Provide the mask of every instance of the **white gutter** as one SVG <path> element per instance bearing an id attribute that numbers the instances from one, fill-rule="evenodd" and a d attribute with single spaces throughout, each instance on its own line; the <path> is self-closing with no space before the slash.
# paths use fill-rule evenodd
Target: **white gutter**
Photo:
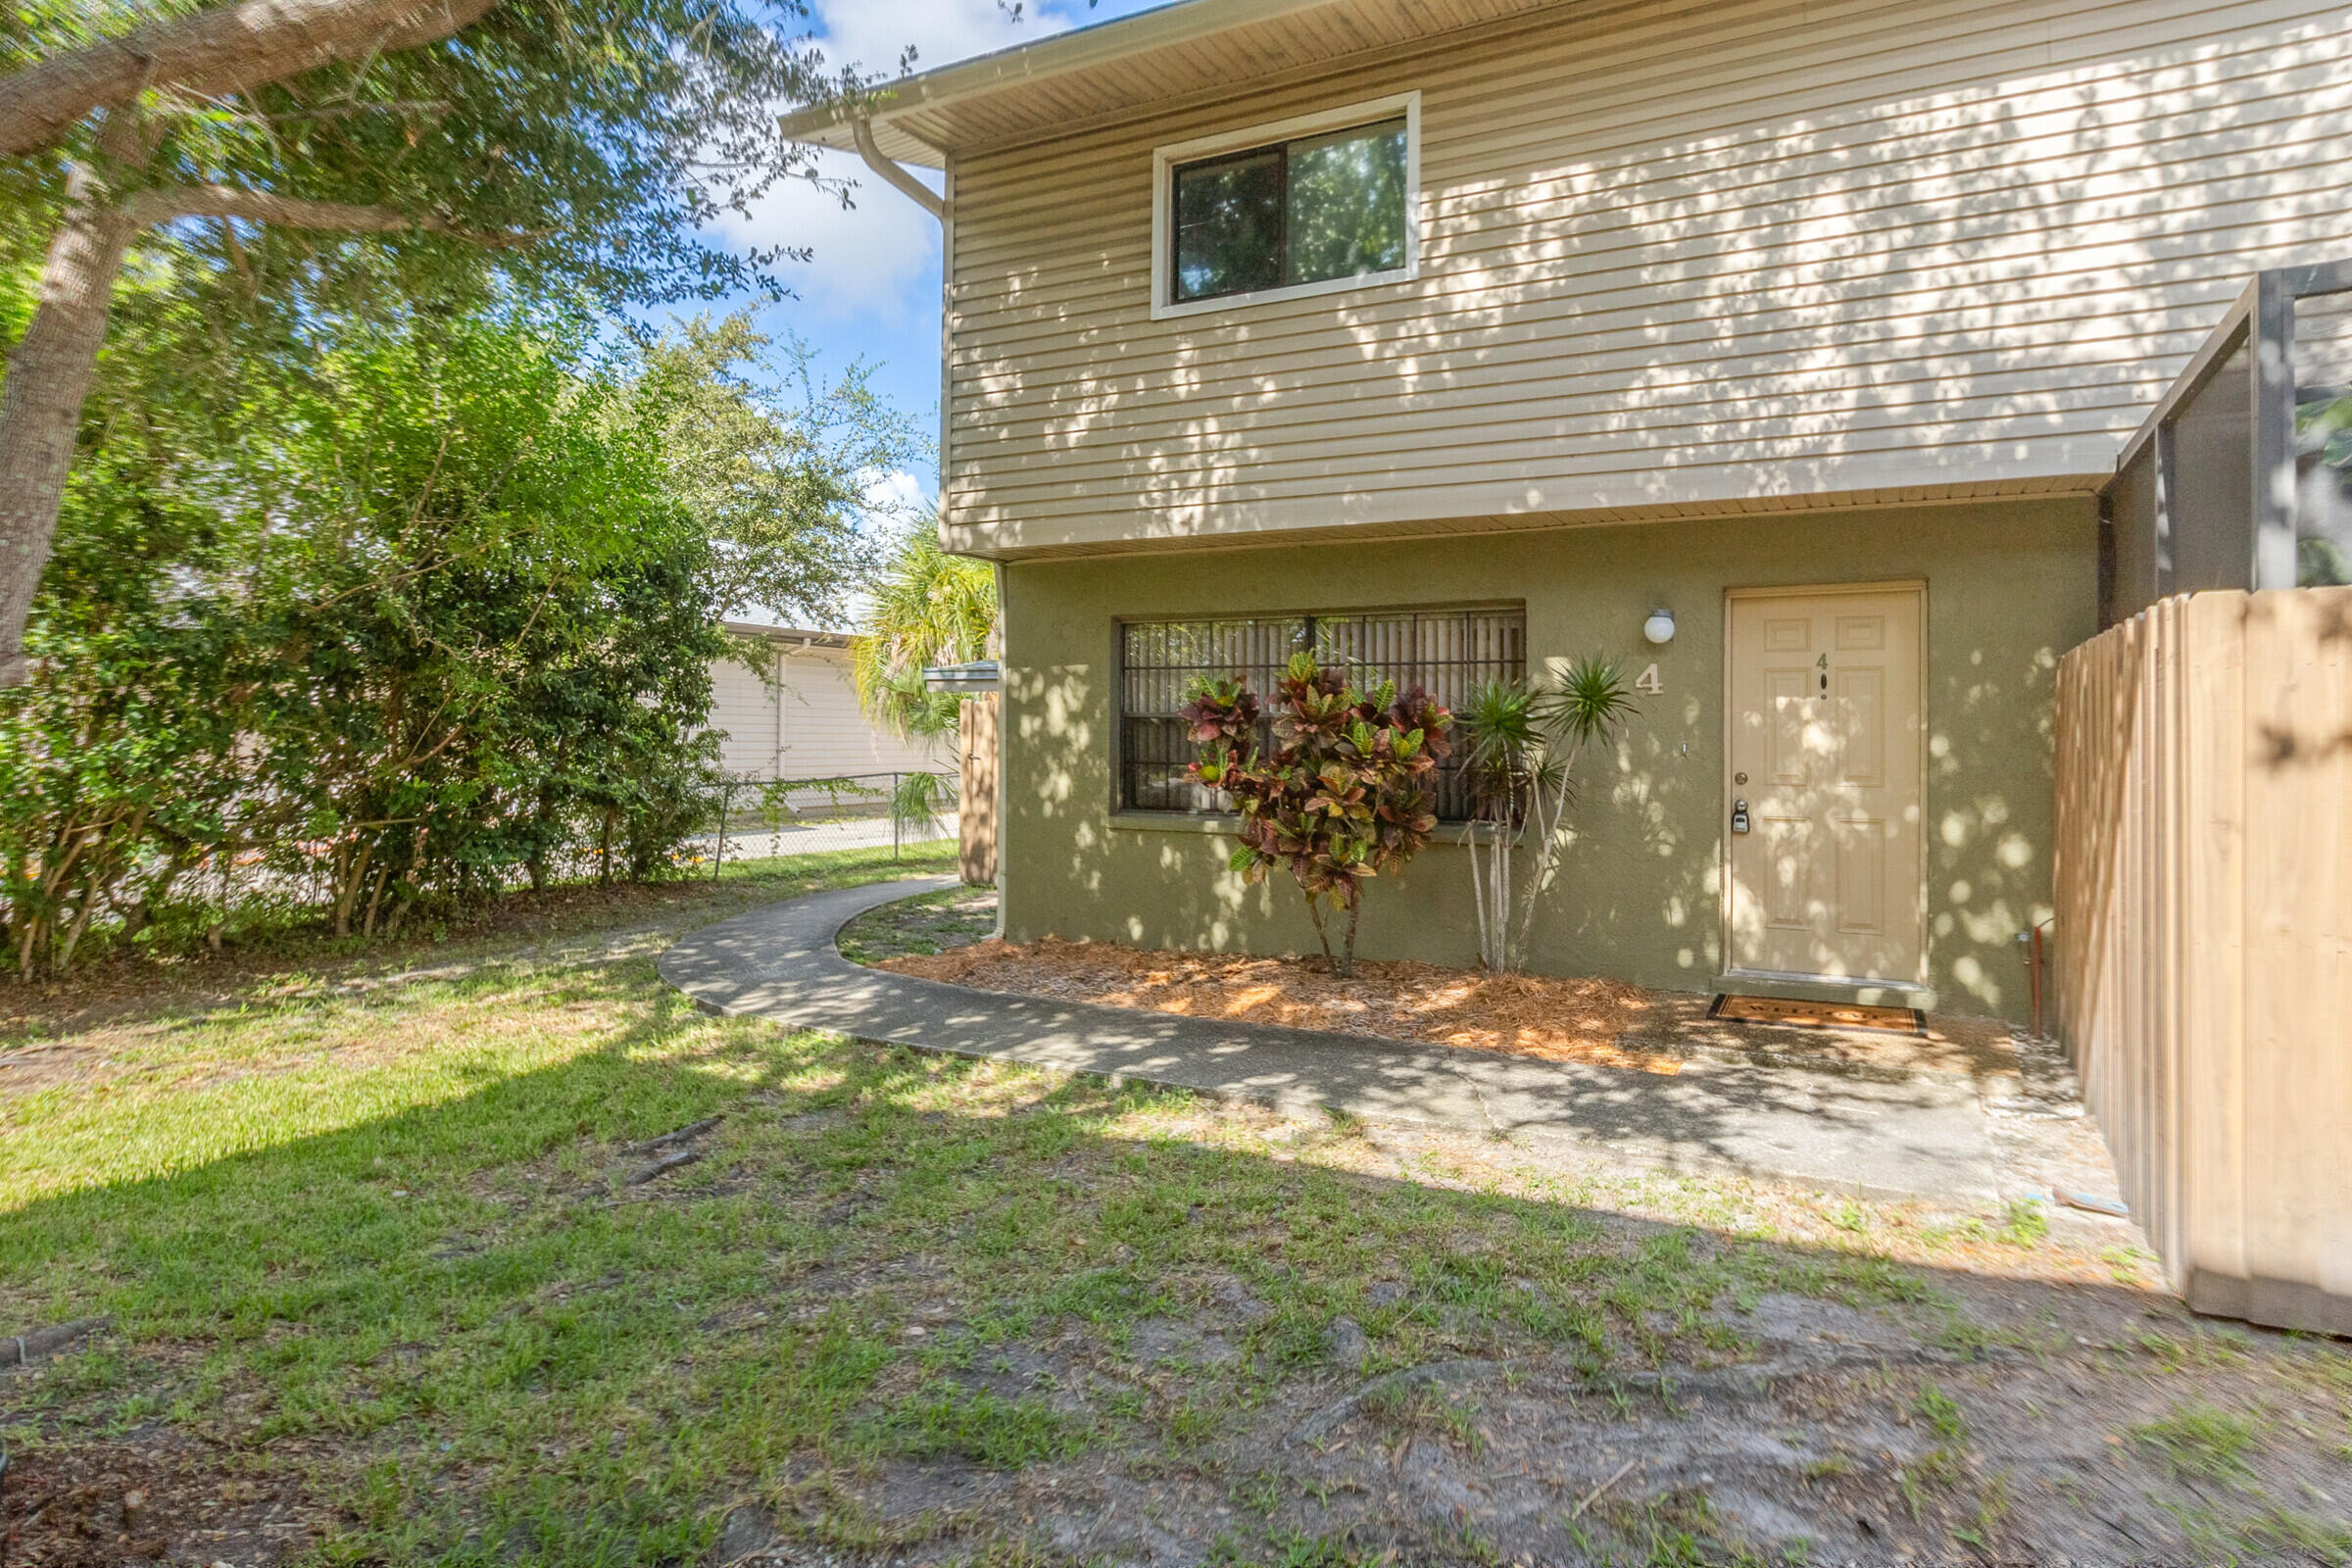
<path id="1" fill-rule="evenodd" d="M 999 673 L 995 733 L 996 757 L 994 775 L 995 882 L 998 906 L 993 936 L 1000 941 L 1006 937 L 1006 906 L 1008 824 L 1008 739 L 1011 721 L 1008 694 L 1004 691 L 1002 678 L 1005 648 L 1004 632 L 1006 604 L 1004 563 L 991 563 L 997 605 L 997 620 L 992 632 L 993 659 Z"/>
<path id="2" fill-rule="evenodd" d="M 948 201 L 932 191 L 898 164 L 883 155 L 874 140 L 869 118 L 859 117 L 851 122 L 856 148 L 866 165 L 879 176 L 911 199 L 943 223 L 952 217 L 952 207 Z"/>

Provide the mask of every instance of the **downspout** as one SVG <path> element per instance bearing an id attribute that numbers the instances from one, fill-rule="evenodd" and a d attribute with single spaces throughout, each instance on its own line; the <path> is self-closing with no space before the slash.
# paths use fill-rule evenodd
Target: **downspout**
<path id="1" fill-rule="evenodd" d="M 944 223 L 949 220 L 953 211 L 950 202 L 932 191 L 898 164 L 884 155 L 874 141 L 869 121 L 863 117 L 851 122 L 855 142 L 861 159 L 873 172 Z"/>
<path id="2" fill-rule="evenodd" d="M 943 535 L 946 527 L 945 507 L 951 462 L 951 381 L 954 327 L 954 172 L 952 165 L 945 170 L 945 194 L 936 194 L 882 152 L 874 140 L 869 120 L 861 116 L 852 122 L 853 140 L 862 160 L 873 172 L 933 216 L 942 224 L 942 334 L 939 458 Z M 1006 760 L 1009 723 L 1008 693 L 1001 687 L 995 736 L 994 819 L 997 838 L 995 884 L 999 899 L 994 935 L 1002 939 L 1005 933 L 1006 829 Z M 993 653 L 1002 660 L 1004 594 L 1004 567 L 1000 562 L 992 565 L 1000 612 Z"/>

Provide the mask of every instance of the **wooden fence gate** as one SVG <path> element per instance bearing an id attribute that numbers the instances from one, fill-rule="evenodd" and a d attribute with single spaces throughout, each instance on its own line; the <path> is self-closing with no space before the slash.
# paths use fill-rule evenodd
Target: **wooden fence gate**
<path id="1" fill-rule="evenodd" d="M 988 887 L 996 884 L 1000 834 L 998 815 L 999 722 L 1003 697 L 995 692 L 963 700 L 958 704 L 960 766 L 958 814 L 959 830 L 958 863 L 961 879 L 969 885 Z"/>
<path id="2" fill-rule="evenodd" d="M 2161 1253 L 2171 1280 L 2194 1309 L 2283 1326 L 2352 1334 L 2352 588 L 2206 593 L 2165 600 L 2064 656 L 2058 675 L 2055 974 L 2058 1024 L 2118 1164 L 2125 1195 Z"/>

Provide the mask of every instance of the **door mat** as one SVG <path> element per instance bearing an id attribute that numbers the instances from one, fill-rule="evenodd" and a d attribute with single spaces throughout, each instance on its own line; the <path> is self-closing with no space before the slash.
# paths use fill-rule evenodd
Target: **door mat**
<path id="1" fill-rule="evenodd" d="M 1928 1037 L 1924 1013 L 1914 1008 L 1844 1004 L 1816 1003 L 1718 994 L 1708 1011 L 1709 1019 L 1818 1029 L 1866 1030 Z"/>

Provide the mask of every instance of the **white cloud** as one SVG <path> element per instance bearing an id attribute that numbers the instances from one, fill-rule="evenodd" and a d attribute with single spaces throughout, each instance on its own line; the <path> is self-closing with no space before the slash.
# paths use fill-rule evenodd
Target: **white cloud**
<path id="1" fill-rule="evenodd" d="M 863 503 L 869 513 L 895 518 L 913 511 L 927 511 L 932 504 L 931 487 L 923 477 L 907 470 L 896 470 L 891 472 L 870 474 L 865 481 Z"/>
<path id="2" fill-rule="evenodd" d="M 928 70 L 1064 30 L 1073 24 L 1063 6 L 1033 1 L 1022 6 L 1022 19 L 1015 24 L 997 0 L 816 0 L 816 33 L 830 60 L 838 65 L 857 65 L 867 73 L 896 74 L 903 50 L 910 46 L 917 50 L 916 71 Z"/>
<path id="3" fill-rule="evenodd" d="M 780 263 L 777 275 L 820 315 L 897 324 L 915 308 L 936 304 L 915 299 L 916 280 L 936 277 L 941 242 L 938 222 L 906 197 L 884 184 L 853 155 L 820 153 L 820 171 L 826 177 L 858 181 L 846 210 L 837 196 L 797 180 L 778 187 L 755 207 L 750 221 L 731 220 L 728 237 L 746 245 L 807 247 L 813 253 L 808 263 Z"/>
<path id="4" fill-rule="evenodd" d="M 916 297 L 934 287 L 940 241 L 937 222 L 903 194 L 889 187 L 852 154 L 823 153 L 818 160 L 824 176 L 858 182 L 847 211 L 837 197 L 797 181 L 778 189 L 756 207 L 751 220 L 733 220 L 726 225 L 729 240 L 745 245 L 808 247 L 814 253 L 808 264 L 784 263 L 778 275 L 822 316 L 893 325 L 936 308 L 936 300 Z M 816 0 L 814 34 L 830 60 L 874 73 L 895 74 L 902 51 L 910 44 L 918 50 L 917 70 L 927 70 L 1068 29 L 1073 24 L 1064 5 L 1029 0 L 1017 24 L 995 0 Z M 935 190 L 941 182 L 935 171 L 914 170 Z"/>

